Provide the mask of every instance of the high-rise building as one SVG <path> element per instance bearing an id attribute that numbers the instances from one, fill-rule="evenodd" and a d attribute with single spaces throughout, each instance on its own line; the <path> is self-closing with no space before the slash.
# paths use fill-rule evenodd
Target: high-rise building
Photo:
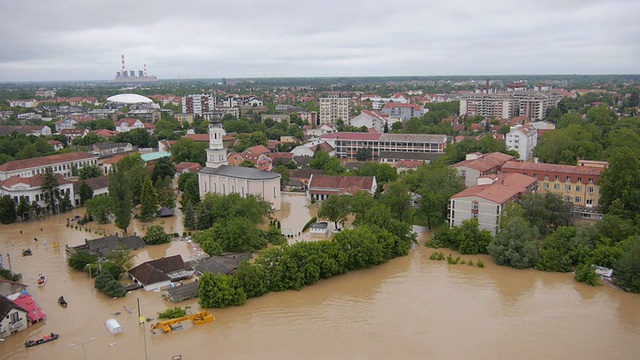
<path id="1" fill-rule="evenodd" d="M 328 98 L 320 98 L 319 101 L 320 114 L 319 124 L 330 124 L 335 125 L 338 119 L 342 119 L 346 123 L 348 123 L 350 116 L 352 107 L 351 98 L 341 98 L 336 95 Z"/>
<path id="2" fill-rule="evenodd" d="M 561 95 L 545 92 L 517 91 L 507 93 L 471 94 L 460 98 L 460 115 L 476 116 L 480 115 L 486 118 L 509 119 L 519 116 L 526 116 L 533 121 L 538 121 L 544 119 L 548 108 L 557 106 L 562 97 Z"/>
<path id="3" fill-rule="evenodd" d="M 182 113 L 189 114 L 196 114 L 201 115 L 205 113 L 213 111 L 215 107 L 216 101 L 215 97 L 213 95 L 201 94 L 195 94 L 191 95 L 186 95 L 182 97 Z"/>

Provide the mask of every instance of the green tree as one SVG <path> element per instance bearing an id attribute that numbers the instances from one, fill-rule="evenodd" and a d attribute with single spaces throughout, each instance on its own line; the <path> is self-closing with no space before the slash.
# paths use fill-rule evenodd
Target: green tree
<path id="1" fill-rule="evenodd" d="M 617 208 L 619 214 L 626 218 L 631 219 L 635 218 L 636 214 L 640 213 L 640 154 L 627 147 L 621 147 L 613 151 L 609 161 L 609 167 L 603 171 L 599 182 L 600 188 L 600 199 L 599 201 L 602 212 L 606 214 Z M 613 206 L 617 200 L 618 206 Z"/>
<path id="2" fill-rule="evenodd" d="M 130 154 L 123 157 L 116 165 L 117 171 L 127 172 L 132 169 L 137 167 L 140 168 L 144 168 L 146 164 L 144 160 L 141 157 L 140 153 L 133 153 L 135 154 Z"/>
<path id="3" fill-rule="evenodd" d="M 107 271 L 103 271 L 96 277 L 95 284 L 95 288 L 107 295 L 107 296 L 117 298 L 126 296 L 126 291 L 122 285 Z"/>
<path id="4" fill-rule="evenodd" d="M 45 173 L 41 188 L 45 199 L 46 209 L 53 214 L 57 213 L 58 206 L 60 199 L 60 191 L 59 186 L 58 179 L 56 175 L 53 171 L 51 167 L 46 167 Z"/>
<path id="5" fill-rule="evenodd" d="M 536 227 L 531 227 L 524 219 L 516 217 L 506 224 L 504 228 L 500 230 L 493 240 L 487 247 L 489 253 L 498 265 L 505 265 L 519 269 L 522 269 L 534 266 L 538 260 L 537 244 L 538 244 L 539 233 Z"/>
<path id="6" fill-rule="evenodd" d="M 393 182 L 388 185 L 382 195 L 380 196 L 379 201 L 390 209 L 395 219 L 396 219 L 402 222 L 411 222 L 415 213 L 415 210 L 413 206 L 413 200 L 411 194 L 410 194 L 406 185 L 399 182 Z"/>
<path id="7" fill-rule="evenodd" d="M 628 289 L 633 292 L 640 292 L 640 237 L 635 236 L 626 241 L 624 245 L 625 253 L 615 265 L 617 284 L 623 288 Z"/>
<path id="8" fill-rule="evenodd" d="M 224 252 L 249 252 L 263 248 L 267 245 L 266 239 L 262 236 L 261 231 L 257 228 L 256 224 L 247 219 L 242 217 L 237 217 L 224 222 L 218 222 L 213 227 L 213 241 L 216 241 Z"/>
<path id="9" fill-rule="evenodd" d="M 142 189 L 141 198 L 141 203 L 140 220 L 145 221 L 150 221 L 156 217 L 158 206 L 158 195 L 149 177 L 146 177 L 144 181 Z"/>
<path id="10" fill-rule="evenodd" d="M 126 176 L 129 182 L 129 186 L 131 190 L 132 197 L 131 199 L 134 206 L 135 206 L 141 203 L 141 197 L 143 184 L 147 178 L 150 178 L 149 171 L 144 167 L 139 166 L 135 166 L 127 171 L 126 172 Z"/>
<path id="11" fill-rule="evenodd" d="M 364 176 L 375 176 L 378 186 L 381 187 L 385 184 L 393 182 L 398 179 L 398 173 L 393 167 L 388 164 L 382 163 L 370 162 L 368 163 L 360 164 L 356 170 L 349 172 L 349 175 Z"/>
<path id="12" fill-rule="evenodd" d="M 197 224 L 195 211 L 191 202 L 192 201 L 187 201 L 183 207 L 182 209 L 183 217 L 183 224 L 186 229 L 191 230 L 195 229 Z"/>
<path id="13" fill-rule="evenodd" d="M 351 197 L 348 195 L 332 195 L 326 199 L 322 202 L 321 207 L 318 213 L 318 217 L 327 219 L 330 221 L 334 222 L 336 228 L 338 228 L 338 224 L 339 222 L 343 223 L 351 212 Z"/>
<path id="14" fill-rule="evenodd" d="M 256 168 L 256 165 L 252 162 L 249 160 L 244 160 L 243 162 L 238 165 L 241 167 L 252 168 Z"/>
<path id="15" fill-rule="evenodd" d="M 81 180 L 83 180 L 103 176 L 103 173 L 101 169 L 98 165 L 92 165 L 90 166 L 86 166 L 82 167 L 79 171 L 79 176 Z"/>
<path id="16" fill-rule="evenodd" d="M 159 179 L 163 179 L 167 177 L 173 178 L 176 172 L 175 166 L 170 157 L 161 157 L 158 161 L 154 168 L 151 176 L 151 180 L 155 183 Z"/>
<path id="17" fill-rule="evenodd" d="M 188 182 L 194 182 L 197 184 L 198 180 L 198 176 L 195 174 L 191 172 L 186 172 L 179 175 L 177 183 L 178 183 L 178 188 L 180 192 L 185 192 L 185 189 Z"/>
<path id="18" fill-rule="evenodd" d="M 340 175 L 346 173 L 346 168 L 340 164 L 340 162 L 337 158 L 333 157 L 322 151 L 316 151 L 313 158 L 310 163 L 310 168 L 313 169 L 324 170 L 324 174 L 329 175 Z"/>
<path id="19" fill-rule="evenodd" d="M 143 237 L 143 241 L 148 245 L 155 245 L 167 243 L 171 242 L 171 236 L 165 232 L 162 225 L 149 225 L 146 235 Z"/>
<path id="20" fill-rule="evenodd" d="M 168 177 L 158 179 L 155 184 L 155 186 L 158 196 L 158 202 L 160 206 L 165 207 L 172 209 L 176 207 L 176 196 L 173 187 L 173 182 L 172 178 L 167 176 Z"/>
<path id="21" fill-rule="evenodd" d="M 14 223 L 17 217 L 15 201 L 9 195 L 5 195 L 0 198 L 0 223 L 5 224 L 9 224 Z"/>
<path id="22" fill-rule="evenodd" d="M 109 178 L 109 196 L 110 196 L 113 208 L 113 212 L 115 216 L 115 225 L 126 233 L 131 220 L 131 213 L 133 206 L 131 198 L 132 198 L 131 188 L 130 187 L 125 176 L 125 172 L 121 171 L 116 168 L 116 171 L 111 174 Z"/>
<path id="23" fill-rule="evenodd" d="M 109 222 L 109 216 L 113 211 L 113 201 L 111 196 L 107 195 L 101 195 L 92 198 L 86 201 L 86 208 L 87 214 L 100 224 L 105 224 Z"/>
<path id="24" fill-rule="evenodd" d="M 98 260 L 97 256 L 90 254 L 88 250 L 80 250 L 68 257 L 68 265 L 72 268 L 79 271 L 84 271 L 87 265 L 94 263 Z"/>
<path id="25" fill-rule="evenodd" d="M 208 143 L 200 143 L 196 142 L 192 139 L 186 138 L 182 138 L 175 143 L 171 148 L 171 152 L 173 159 L 174 163 L 187 162 L 195 162 L 200 163 L 200 165 L 204 166 L 206 161 L 206 150 L 208 147 Z"/>
<path id="26" fill-rule="evenodd" d="M 93 191 L 90 186 L 86 184 L 87 183 L 83 181 L 81 184 L 79 192 L 80 194 L 80 206 L 84 206 L 89 199 L 93 198 Z"/>
<path id="27" fill-rule="evenodd" d="M 70 197 L 70 193 L 66 192 L 64 196 L 62 198 L 59 203 L 59 210 L 62 214 L 63 213 L 67 212 L 73 209 L 73 206 Z"/>
<path id="28" fill-rule="evenodd" d="M 21 196 L 16 210 L 16 216 L 18 216 L 22 218 L 22 220 L 29 220 L 30 218 L 30 204 L 25 196 Z"/>
<path id="29" fill-rule="evenodd" d="M 595 268 L 590 264 L 579 264 L 576 269 L 574 277 L 576 281 L 585 283 L 592 286 L 596 286 L 599 285 L 599 277 L 595 271 Z"/>
<path id="30" fill-rule="evenodd" d="M 524 218 L 531 224 L 536 226 L 539 230 L 542 236 L 554 231 L 560 226 L 568 226 L 571 221 L 571 203 L 563 200 L 562 197 L 553 193 L 547 192 L 543 194 L 535 193 L 524 194 L 521 199 L 520 204 L 524 211 Z"/>
<path id="31" fill-rule="evenodd" d="M 356 159 L 359 161 L 366 161 L 371 159 L 372 157 L 372 152 L 371 148 L 367 147 L 362 147 L 364 148 L 359 148 L 356 153 Z"/>
<path id="32" fill-rule="evenodd" d="M 224 308 L 230 306 L 239 306 L 245 303 L 247 297 L 239 282 L 235 277 L 221 274 L 214 274 L 207 272 L 200 278 L 199 285 L 199 303 L 202 308 Z"/>
<path id="33" fill-rule="evenodd" d="M 274 172 L 278 173 L 281 175 L 280 182 L 281 189 L 285 189 L 283 188 L 288 184 L 289 184 L 290 179 L 290 175 L 288 167 L 283 165 L 278 165 L 274 170 Z"/>

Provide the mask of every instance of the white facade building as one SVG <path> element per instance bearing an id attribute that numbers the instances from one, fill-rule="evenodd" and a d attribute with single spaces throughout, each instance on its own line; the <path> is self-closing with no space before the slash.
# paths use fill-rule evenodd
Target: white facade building
<path id="1" fill-rule="evenodd" d="M 6 180 L 17 175 L 24 178 L 36 176 L 40 174 L 44 174 L 47 168 L 51 167 L 54 173 L 60 174 L 65 177 L 72 177 L 72 168 L 80 169 L 85 166 L 97 165 L 98 156 L 96 155 L 84 152 L 70 152 L 72 153 L 61 154 L 21 160 L 13 161 L 0 165 L 0 180 Z"/>
<path id="2" fill-rule="evenodd" d="M 519 155 L 519 160 L 523 161 L 527 161 L 533 158 L 533 151 L 537 145 L 538 137 L 537 129 L 520 125 L 512 126 L 510 131 L 506 136 L 506 146 L 508 150 L 515 150 Z"/>

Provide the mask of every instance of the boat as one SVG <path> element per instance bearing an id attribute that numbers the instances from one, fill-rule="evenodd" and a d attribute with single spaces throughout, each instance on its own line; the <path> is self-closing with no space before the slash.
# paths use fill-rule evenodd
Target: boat
<path id="1" fill-rule="evenodd" d="M 67 307 L 68 304 L 67 303 L 63 296 L 60 296 L 58 299 L 59 304 L 63 307 Z"/>
<path id="2" fill-rule="evenodd" d="M 25 249 L 22 250 L 22 255 L 25 256 L 31 256 L 32 254 L 32 250 L 29 248 Z"/>
<path id="3" fill-rule="evenodd" d="M 43 275 L 42 275 L 38 278 L 37 282 L 37 286 L 39 286 L 40 287 L 45 285 L 47 280 L 47 277 Z"/>
<path id="4" fill-rule="evenodd" d="M 29 340 L 25 342 L 25 347 L 31 347 L 39 345 L 55 340 L 59 338 L 59 334 L 51 333 L 46 335 L 43 338 L 35 340 Z"/>

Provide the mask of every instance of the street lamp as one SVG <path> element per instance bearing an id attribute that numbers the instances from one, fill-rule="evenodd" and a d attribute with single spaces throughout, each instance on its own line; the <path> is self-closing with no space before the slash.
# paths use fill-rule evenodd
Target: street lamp
<path id="1" fill-rule="evenodd" d="M 91 279 L 92 277 L 92 272 L 91 272 L 92 270 L 91 263 L 89 263 L 85 265 L 85 269 L 87 266 L 89 269 L 89 273 Z"/>
<path id="2" fill-rule="evenodd" d="M 84 342 L 77 344 L 73 343 L 68 346 L 70 347 L 74 347 L 78 345 L 81 345 L 83 350 L 84 358 L 86 360 L 87 358 L 86 352 L 85 345 L 86 344 L 95 340 L 96 338 L 97 337 L 93 337 L 88 340 Z"/>

